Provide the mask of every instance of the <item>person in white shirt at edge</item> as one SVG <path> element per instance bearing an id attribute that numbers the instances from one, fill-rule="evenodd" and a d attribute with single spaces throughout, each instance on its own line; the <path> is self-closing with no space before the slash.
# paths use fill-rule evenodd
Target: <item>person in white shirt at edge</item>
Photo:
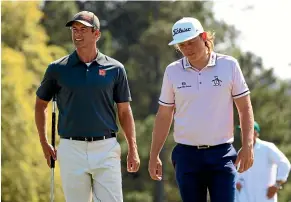
<path id="1" fill-rule="evenodd" d="M 149 172 L 152 180 L 162 180 L 162 163 L 159 157 L 160 152 L 168 135 L 173 118 L 174 118 L 174 139 L 177 144 L 172 153 L 172 160 L 175 171 L 176 179 L 183 202 L 207 202 L 207 188 L 212 202 L 234 202 L 235 192 L 235 177 L 237 173 L 236 165 L 240 164 L 238 172 L 243 172 L 249 169 L 253 163 L 253 141 L 254 119 L 249 90 L 237 60 L 230 56 L 219 54 L 213 51 L 214 41 L 214 34 L 205 32 L 201 24 L 197 19 L 190 17 L 185 17 L 173 24 L 172 31 L 173 41 L 168 44 L 173 45 L 182 53 L 184 57 L 168 65 L 165 71 L 159 101 L 159 106 L 153 130 L 149 164 Z M 237 108 L 242 128 L 242 147 L 238 154 L 232 145 L 233 139 L 233 100 Z"/>
<path id="2" fill-rule="evenodd" d="M 236 186 L 237 189 L 236 194 L 236 202 L 277 202 L 277 192 L 281 187 L 287 180 L 290 170 L 290 163 L 286 156 L 272 143 L 259 139 L 260 131 L 260 126 L 256 121 L 254 124 L 254 163 L 252 167 L 247 171 L 243 173 L 238 174 Z"/>

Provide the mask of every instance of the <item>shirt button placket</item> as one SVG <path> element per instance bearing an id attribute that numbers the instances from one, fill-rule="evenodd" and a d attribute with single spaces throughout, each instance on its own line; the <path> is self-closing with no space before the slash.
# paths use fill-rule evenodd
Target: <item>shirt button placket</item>
<path id="1" fill-rule="evenodd" d="M 201 76 L 201 72 L 199 72 L 198 75 L 198 88 L 200 91 L 202 82 Z"/>
<path id="2" fill-rule="evenodd" d="M 89 66 L 87 64 L 83 63 L 83 65 L 85 68 L 85 78 L 87 82 L 87 79 L 89 71 Z"/>

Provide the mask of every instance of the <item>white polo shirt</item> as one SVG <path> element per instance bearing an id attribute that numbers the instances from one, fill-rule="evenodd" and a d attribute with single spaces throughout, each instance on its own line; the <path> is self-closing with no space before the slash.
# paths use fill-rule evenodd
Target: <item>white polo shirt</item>
<path id="1" fill-rule="evenodd" d="M 193 68 L 185 57 L 174 62 L 167 66 L 164 75 L 159 104 L 166 106 L 171 106 L 175 105 L 174 124 L 174 138 L 177 143 L 189 145 L 214 145 L 233 142 L 233 99 L 234 99 L 250 94 L 249 90 L 237 60 L 233 57 L 212 52 L 207 66 L 200 71 Z"/>

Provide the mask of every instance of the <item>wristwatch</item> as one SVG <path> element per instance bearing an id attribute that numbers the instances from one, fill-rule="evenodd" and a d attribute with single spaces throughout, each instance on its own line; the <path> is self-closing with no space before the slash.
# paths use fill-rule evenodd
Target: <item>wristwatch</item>
<path id="1" fill-rule="evenodd" d="M 278 189 L 282 189 L 282 187 L 281 183 L 277 182 L 273 185 Z"/>

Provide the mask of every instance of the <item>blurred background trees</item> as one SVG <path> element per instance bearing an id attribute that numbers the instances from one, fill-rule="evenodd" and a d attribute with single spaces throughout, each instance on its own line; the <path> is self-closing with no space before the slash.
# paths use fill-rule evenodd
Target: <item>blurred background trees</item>
<path id="1" fill-rule="evenodd" d="M 167 44 L 171 39 L 171 28 L 174 22 L 184 16 L 194 16 L 200 19 L 206 30 L 215 31 L 216 35 L 216 51 L 232 55 L 238 59 L 252 93 L 252 101 L 256 120 L 260 123 L 262 130 L 261 138 L 273 142 L 291 159 L 291 81 L 284 81 L 274 76 L 272 69 L 265 69 L 262 65 L 262 59 L 250 52 L 242 52 L 236 40 L 240 33 L 235 28 L 215 19 L 212 10 L 212 3 L 199 1 L 167 2 L 132 2 L 118 1 L 114 2 L 100 1 L 93 2 L 79 1 L 62 2 L 56 1 L 32 2 L 2 2 L 1 7 L 2 28 L 1 32 L 2 42 L 1 46 L 2 52 L 2 115 L 1 135 L 2 145 L 2 202 L 9 202 L 27 201 L 36 202 L 49 201 L 50 172 L 42 153 L 34 123 L 34 109 L 35 91 L 41 80 L 43 74 L 49 63 L 73 51 L 70 31 L 65 27 L 65 23 L 77 12 L 81 10 L 88 10 L 93 12 L 99 17 L 101 24 L 102 37 L 98 44 L 99 49 L 104 53 L 117 59 L 125 65 L 129 80 L 133 99 L 132 106 L 136 121 L 137 139 L 141 160 L 141 170 L 135 174 L 126 173 L 126 147 L 123 136 L 119 135 L 122 148 L 124 198 L 124 202 L 175 202 L 180 201 L 178 192 L 170 159 L 171 152 L 174 144 L 171 133 L 163 150 L 164 166 L 164 180 L 160 183 L 150 180 L 147 169 L 153 122 L 158 105 L 157 100 L 159 96 L 163 73 L 167 65 L 182 56 Z M 290 177 L 288 182 L 279 195 L 279 202 L 291 202 L 291 182 Z M 64 201 L 57 164 L 56 175 L 56 201 Z M 235 130 L 235 145 L 238 149 L 240 145 L 239 135 Z M 238 116 L 235 112 L 235 124 L 238 124 Z"/>

